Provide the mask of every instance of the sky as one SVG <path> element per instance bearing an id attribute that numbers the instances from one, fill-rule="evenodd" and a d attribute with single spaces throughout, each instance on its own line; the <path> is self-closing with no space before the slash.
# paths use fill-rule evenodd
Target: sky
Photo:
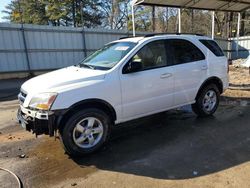
<path id="1" fill-rule="evenodd" d="M 6 15 L 1 12 L 4 10 L 5 10 L 5 6 L 9 4 L 11 1 L 12 0 L 0 0 L 0 22 L 2 22 L 7 21 L 1 18 L 4 16 Z"/>

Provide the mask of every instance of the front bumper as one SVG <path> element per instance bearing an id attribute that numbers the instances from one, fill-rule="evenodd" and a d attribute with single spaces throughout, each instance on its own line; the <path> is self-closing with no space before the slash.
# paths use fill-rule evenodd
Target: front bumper
<path id="1" fill-rule="evenodd" d="M 54 112 L 50 111 L 38 111 L 25 108 L 21 105 L 20 106 L 19 110 L 18 108 L 17 119 L 20 125 L 28 131 L 32 131 L 36 136 L 38 135 L 45 134 L 50 136 L 54 136 L 57 129 L 56 123 L 55 121 L 56 117 Z"/>

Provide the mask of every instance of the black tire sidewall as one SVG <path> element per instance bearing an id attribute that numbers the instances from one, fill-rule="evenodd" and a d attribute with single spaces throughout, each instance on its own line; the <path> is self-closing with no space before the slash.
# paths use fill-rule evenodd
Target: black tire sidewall
<path id="1" fill-rule="evenodd" d="M 66 150 L 68 154 L 75 156 L 79 156 L 92 153 L 100 148 L 108 139 L 110 132 L 110 120 L 107 114 L 100 110 L 95 108 L 87 108 L 89 109 L 82 110 L 78 112 L 69 118 L 64 128 L 60 137 L 65 149 Z M 98 119 L 102 123 L 103 127 L 103 134 L 101 139 L 98 144 L 90 148 L 82 148 L 76 145 L 73 140 L 73 131 L 78 122 L 87 117 L 94 117 Z"/>
<path id="2" fill-rule="evenodd" d="M 195 113 L 196 113 L 200 116 L 209 116 L 214 114 L 218 107 L 219 103 L 220 92 L 219 91 L 216 85 L 215 84 L 211 84 L 203 88 L 198 97 L 197 96 L 197 101 L 194 108 Z M 208 112 L 203 109 L 203 100 L 206 94 L 209 90 L 213 90 L 215 92 L 216 96 L 216 104 L 213 109 L 212 111 Z"/>

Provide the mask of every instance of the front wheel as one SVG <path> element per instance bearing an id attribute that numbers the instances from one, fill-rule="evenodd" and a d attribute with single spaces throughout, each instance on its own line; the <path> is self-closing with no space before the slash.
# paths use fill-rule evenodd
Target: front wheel
<path id="1" fill-rule="evenodd" d="M 98 109 L 93 108 L 89 108 L 78 112 L 70 117 L 67 122 L 60 136 L 60 139 L 66 151 L 69 155 L 76 156 L 83 156 L 81 155 L 92 153 L 97 150 L 106 142 L 110 132 L 110 128 L 111 122 L 108 116 L 102 111 Z"/>
<path id="2" fill-rule="evenodd" d="M 206 86 L 205 86 L 197 96 L 196 99 L 196 104 L 195 102 L 192 106 L 193 111 L 199 116 L 204 117 L 213 115 L 217 109 L 219 104 L 219 99 L 220 93 L 217 86 L 214 84 L 210 84 Z"/>

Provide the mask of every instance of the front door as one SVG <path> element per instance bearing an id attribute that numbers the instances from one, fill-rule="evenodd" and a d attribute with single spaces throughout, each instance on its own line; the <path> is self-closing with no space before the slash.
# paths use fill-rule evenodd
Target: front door
<path id="1" fill-rule="evenodd" d="M 168 66 L 168 59 L 166 51 L 166 45 L 165 40 L 157 40 L 147 44 L 143 47 L 135 54 L 131 60 L 133 62 L 138 61 L 142 63 L 142 69 L 137 72 L 125 74 L 120 75 L 122 95 L 122 101 L 123 119 L 127 120 L 146 115 L 155 113 L 171 107 L 173 104 L 173 91 L 174 87 L 173 72 L 173 68 L 170 66 Z"/>

